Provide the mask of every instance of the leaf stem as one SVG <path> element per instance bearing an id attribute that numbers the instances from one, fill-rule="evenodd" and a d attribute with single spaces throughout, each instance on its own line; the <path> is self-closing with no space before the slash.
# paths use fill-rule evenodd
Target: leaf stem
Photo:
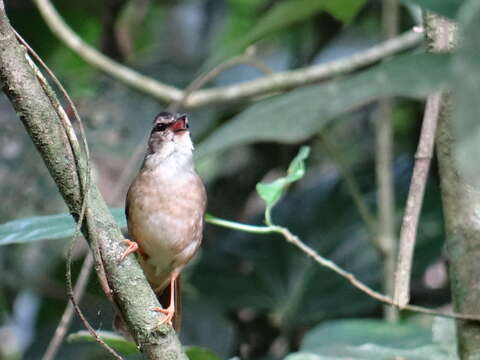
<path id="1" fill-rule="evenodd" d="M 205 217 L 205 221 L 212 224 L 228 228 L 247 232 L 252 233 L 270 233 L 275 232 L 273 228 L 269 226 L 260 226 L 244 224 L 236 222 L 223 219 L 207 214 Z"/>

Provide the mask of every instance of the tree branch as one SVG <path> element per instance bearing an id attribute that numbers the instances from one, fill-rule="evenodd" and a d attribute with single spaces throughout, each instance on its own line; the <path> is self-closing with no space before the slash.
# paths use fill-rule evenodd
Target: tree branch
<path id="1" fill-rule="evenodd" d="M 5 13 L 0 5 L 0 78 L 2 86 L 35 144 L 75 219 L 79 217 L 83 201 L 79 175 L 87 174 L 85 159 L 75 159 L 72 150 L 72 145 L 79 146 L 79 144 L 70 144 L 62 123 L 37 78 L 34 71 L 27 61 L 25 49 L 16 40 Z M 123 250 L 121 243 L 122 235 L 96 186 L 92 185 L 89 192 L 88 206 L 82 231 L 89 241 L 98 243 L 100 252 L 114 300 L 121 312 L 132 334 L 140 348 L 150 359 L 163 359 L 168 354 L 180 358 L 186 358 L 172 328 L 168 326 L 159 326 L 159 315 L 149 309 L 159 305 L 158 300 L 146 280 L 138 263 L 131 257 L 120 263 L 117 259 Z"/>
<path id="2" fill-rule="evenodd" d="M 404 215 L 403 217 L 400 235 L 400 243 L 397 268 L 395 277 L 395 290 L 394 297 L 395 301 L 400 307 L 404 307 L 409 301 L 410 297 L 410 280 L 414 249 L 416 239 L 418 224 L 431 162 L 434 146 L 434 142 L 442 95 L 438 92 L 429 96 L 427 99 L 420 138 L 415 158 L 415 162 Z"/>
<path id="3" fill-rule="evenodd" d="M 419 142 L 415 158 L 415 162 L 405 211 L 402 223 L 400 238 L 399 250 L 395 280 L 395 284 L 394 299 L 396 303 L 401 308 L 408 304 L 410 297 L 410 280 L 412 264 L 418 224 L 431 160 L 433 154 L 436 130 L 438 120 L 441 110 L 444 95 L 439 92 L 430 95 L 427 99 Z M 453 46 L 455 33 L 447 22 L 440 21 L 434 26 L 430 26 L 425 17 L 425 23 L 427 42 L 430 51 L 435 52 L 443 52 L 450 51 Z"/>
<path id="4" fill-rule="evenodd" d="M 394 144 L 393 131 L 393 110 L 394 104 L 392 98 L 384 98 L 379 101 L 375 122 L 376 162 L 376 178 L 378 186 L 377 195 L 377 219 L 378 223 L 377 234 L 378 242 L 381 247 L 380 255 L 382 260 L 383 270 L 382 274 L 383 292 L 389 296 L 392 296 L 394 291 L 394 282 L 397 253 L 397 242 L 395 234 L 395 197 L 393 173 Z M 386 39 L 393 39 L 398 33 L 398 19 L 399 5 L 398 0 L 383 0 L 382 5 L 382 22 L 383 34 Z M 384 306 L 384 316 L 387 321 L 394 322 L 398 320 L 398 310 L 390 306 Z"/>
<path id="5" fill-rule="evenodd" d="M 210 104 L 231 102 L 291 89 L 320 81 L 341 74 L 353 71 L 376 62 L 384 58 L 419 44 L 423 35 L 410 31 L 402 35 L 382 43 L 352 56 L 332 62 L 274 74 L 240 84 L 195 91 L 189 95 L 183 106 L 189 108 L 204 106 Z M 64 21 L 52 5 L 49 0 L 33 0 L 48 26 L 55 35 L 86 62 L 131 87 L 164 102 L 178 102 L 183 98 L 184 92 L 175 87 L 170 86 L 135 71 L 114 61 L 83 41 Z"/>

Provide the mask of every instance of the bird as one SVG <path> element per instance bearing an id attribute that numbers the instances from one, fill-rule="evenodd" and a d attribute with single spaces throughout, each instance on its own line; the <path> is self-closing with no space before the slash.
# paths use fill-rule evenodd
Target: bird
<path id="1" fill-rule="evenodd" d="M 121 261 L 134 252 L 139 252 L 139 261 L 148 281 L 158 297 L 162 307 L 151 309 L 166 315 L 159 323 L 172 325 L 177 331 L 180 327 L 181 311 L 180 288 L 180 273 L 198 251 L 202 240 L 204 217 L 207 199 L 205 187 L 195 168 L 193 160 L 193 146 L 190 135 L 188 117 L 184 114 L 165 112 L 159 113 L 154 119 L 143 164 L 127 192 L 125 209 L 128 231 L 132 240 L 124 239 L 124 244 L 128 246 L 121 256 Z"/>

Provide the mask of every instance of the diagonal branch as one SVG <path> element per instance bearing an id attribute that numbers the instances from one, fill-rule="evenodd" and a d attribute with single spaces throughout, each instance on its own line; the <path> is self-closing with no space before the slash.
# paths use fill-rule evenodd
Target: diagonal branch
<path id="1" fill-rule="evenodd" d="M 80 146 L 74 137 L 76 144 L 71 144 L 61 120 L 38 80 L 32 68 L 27 61 L 25 49 L 17 42 L 3 8 L 3 1 L 0 1 L 0 80 L 4 91 L 9 98 L 42 157 L 52 177 L 75 219 L 78 220 L 82 208 L 83 200 L 80 178 L 87 173 L 85 159 L 81 158 L 76 161 L 71 148 Z M 141 351 L 150 359 L 163 359 L 169 354 L 181 359 L 186 359 L 173 330 L 168 326 L 158 326 L 159 320 L 158 315 L 148 309 L 159 305 L 158 300 L 146 280 L 138 263 L 132 259 L 127 259 L 119 264 L 118 257 L 123 251 L 121 243 L 122 235 L 102 197 L 97 187 L 92 184 L 89 192 L 88 205 L 85 215 L 85 223 L 81 230 L 89 242 L 98 244 L 113 297 Z M 48 92 L 53 93 L 49 87 Z"/>
<path id="2" fill-rule="evenodd" d="M 405 212 L 402 222 L 400 237 L 400 243 L 397 268 L 395 278 L 395 290 L 394 295 L 395 303 L 402 308 L 409 302 L 410 294 L 410 276 L 413 259 L 413 255 L 418 224 L 427 180 L 434 147 L 434 142 L 442 95 L 439 91 L 429 96 L 427 99 L 421 133 L 417 151 L 415 155 L 415 163 L 407 200 Z"/>
<path id="3" fill-rule="evenodd" d="M 204 106 L 210 104 L 231 102 L 295 88 L 330 78 L 334 76 L 356 70 L 419 44 L 423 35 L 410 31 L 404 34 L 349 57 L 332 62 L 274 74 L 240 84 L 195 91 L 189 95 L 183 106 L 189 108 Z M 49 0 L 34 0 L 34 1 L 45 21 L 55 35 L 86 62 L 131 87 L 164 102 L 178 102 L 184 97 L 184 91 L 141 74 L 128 67 L 122 65 L 107 57 L 94 48 L 83 41 L 64 21 Z"/>

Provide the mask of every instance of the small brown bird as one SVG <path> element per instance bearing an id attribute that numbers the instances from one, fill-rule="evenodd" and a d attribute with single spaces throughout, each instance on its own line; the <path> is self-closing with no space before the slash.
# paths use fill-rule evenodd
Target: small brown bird
<path id="1" fill-rule="evenodd" d="M 148 149 L 140 171 L 129 188 L 126 199 L 126 214 L 129 232 L 133 240 L 124 240 L 129 246 L 122 256 L 121 259 L 138 250 L 140 254 L 139 260 L 147 279 L 158 296 L 163 308 L 152 309 L 166 314 L 161 323 L 168 323 L 178 329 L 180 321 L 180 273 L 184 267 L 192 258 L 199 248 L 202 238 L 203 223 L 206 204 L 206 194 L 204 186 L 194 167 L 192 152 L 193 148 L 189 132 L 187 116 L 162 112 L 156 116 L 148 143 Z"/>

